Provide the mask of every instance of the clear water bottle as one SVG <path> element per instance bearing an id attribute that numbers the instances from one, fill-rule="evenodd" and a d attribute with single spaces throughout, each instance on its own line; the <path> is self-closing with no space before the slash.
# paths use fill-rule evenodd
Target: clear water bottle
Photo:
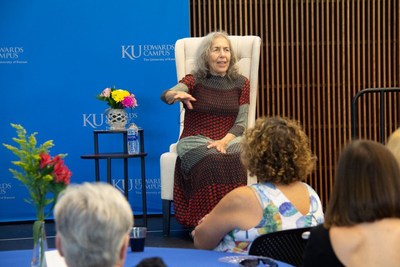
<path id="1" fill-rule="evenodd" d="M 139 139 L 138 132 L 138 128 L 136 124 L 132 123 L 131 123 L 128 128 L 127 131 L 127 146 L 128 154 L 132 155 L 133 154 L 138 154 L 140 151 Z"/>

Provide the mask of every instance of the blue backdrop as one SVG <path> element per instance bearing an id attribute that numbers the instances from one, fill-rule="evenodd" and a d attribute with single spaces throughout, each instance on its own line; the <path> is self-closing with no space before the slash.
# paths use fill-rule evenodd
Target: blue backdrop
<path id="1" fill-rule="evenodd" d="M 179 105 L 169 106 L 161 102 L 159 97 L 162 91 L 174 85 L 176 81 L 174 54 L 174 44 L 177 39 L 189 36 L 189 18 L 188 3 L 176 0 L 167 1 L 97 0 L 61 0 L 57 1 L 43 0 L 5 0 L 0 2 L 0 86 L 2 94 L 0 109 L 0 143 L 16 144 L 11 139 L 17 135 L 9 123 L 21 124 L 29 133 L 38 132 L 37 138 L 39 143 L 52 139 L 55 145 L 51 150 L 51 154 L 67 153 L 66 163 L 73 173 L 71 183 L 94 181 L 94 161 L 80 159 L 81 154 L 93 153 L 93 130 L 107 128 L 104 113 L 108 106 L 94 97 L 105 88 L 113 86 L 131 91 L 137 98 L 139 106 L 130 112 L 136 124 L 144 129 L 146 157 L 147 192 L 149 213 L 160 213 L 161 209 L 159 170 L 159 156 L 168 149 L 169 144 L 177 140 L 179 129 Z M 0 151 L 0 221 L 30 220 L 35 218 L 35 210 L 23 200 L 29 196 L 22 184 L 12 176 L 8 169 L 16 167 L 10 163 L 17 158 L 1 144 Z M 141 213 L 140 159 L 130 159 L 129 179 L 130 201 L 136 215 Z M 122 160 L 114 160 L 112 178 L 114 185 L 122 190 L 123 173 Z M 114 135 L 102 139 L 101 148 L 105 150 L 118 150 L 121 145 L 120 137 Z M 101 176 L 106 179 L 105 162 L 101 162 Z"/>

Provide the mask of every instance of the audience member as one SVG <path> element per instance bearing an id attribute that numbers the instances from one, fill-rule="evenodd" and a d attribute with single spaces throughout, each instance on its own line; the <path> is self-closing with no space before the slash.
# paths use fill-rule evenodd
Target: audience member
<path id="1" fill-rule="evenodd" d="M 163 92 L 161 98 L 165 103 L 172 104 L 176 102 L 182 102 L 185 110 L 183 131 L 177 145 L 178 158 L 176 165 L 174 191 L 174 209 L 177 220 L 186 227 L 195 227 L 198 221 L 213 208 L 224 195 L 236 187 L 247 184 L 247 176 L 245 168 L 240 163 L 240 140 L 247 126 L 249 102 L 249 80 L 238 72 L 236 55 L 228 36 L 225 32 L 213 32 L 205 36 L 197 51 L 196 66 L 194 71 L 181 79 L 177 85 Z"/>
<path id="2" fill-rule="evenodd" d="M 103 183 L 84 183 L 80 185 L 71 185 L 60 195 L 55 207 L 54 213 L 57 233 L 56 236 L 56 246 L 60 253 L 64 257 L 68 267 L 120 267 L 124 266 L 126 255 L 126 251 L 129 244 L 129 235 L 133 222 L 133 214 L 129 204 L 123 195 L 111 185 Z"/>
<path id="3" fill-rule="evenodd" d="M 321 266 L 327 267 L 334 266 L 364 267 L 375 266 L 396 267 L 400 265 L 400 172 L 399 165 L 393 155 L 384 145 L 373 141 L 360 140 L 350 143 L 342 153 L 337 166 L 334 188 L 326 211 L 324 224 L 319 226 L 312 230 L 306 249 L 304 267 Z"/>
<path id="4" fill-rule="evenodd" d="M 287 118 L 273 117 L 257 119 L 255 126 L 246 133 L 243 142 L 242 161 L 252 175 L 257 177 L 258 183 L 248 186 L 239 187 L 227 194 L 209 214 L 202 219 L 192 233 L 196 247 L 202 249 L 213 249 L 219 251 L 234 252 L 246 254 L 252 241 L 257 237 L 264 234 L 276 231 L 317 225 L 323 222 L 323 211 L 319 197 L 311 187 L 302 181 L 314 170 L 316 158 L 311 152 L 306 134 L 302 130 L 298 123 Z"/>
<path id="5" fill-rule="evenodd" d="M 163 260 L 159 257 L 152 257 L 150 258 L 146 258 L 140 261 L 136 266 L 137 267 L 167 267 L 167 266 Z"/>
<path id="6" fill-rule="evenodd" d="M 386 146 L 393 154 L 399 163 L 400 165 L 400 127 L 399 129 L 395 130 L 390 136 L 386 145 Z"/>

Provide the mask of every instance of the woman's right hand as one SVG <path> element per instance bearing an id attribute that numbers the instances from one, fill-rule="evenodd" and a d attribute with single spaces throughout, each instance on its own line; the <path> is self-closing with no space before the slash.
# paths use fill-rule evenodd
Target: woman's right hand
<path id="1" fill-rule="evenodd" d="M 180 101 L 184 103 L 188 108 L 189 109 L 193 109 L 193 107 L 191 101 L 196 101 L 196 99 L 191 95 L 185 92 L 175 91 L 169 91 L 166 96 L 168 100 L 169 104 L 170 103 L 177 101 Z M 170 98 L 173 101 L 169 101 Z"/>

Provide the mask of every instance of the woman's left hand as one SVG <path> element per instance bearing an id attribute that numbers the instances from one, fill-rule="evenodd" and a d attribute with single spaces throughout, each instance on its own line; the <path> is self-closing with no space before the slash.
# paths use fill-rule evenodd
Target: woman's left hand
<path id="1" fill-rule="evenodd" d="M 226 154 L 226 150 L 227 144 L 225 141 L 221 140 L 217 140 L 215 141 L 209 141 L 208 144 L 207 148 L 214 148 L 219 152 L 224 153 L 222 154 Z"/>

